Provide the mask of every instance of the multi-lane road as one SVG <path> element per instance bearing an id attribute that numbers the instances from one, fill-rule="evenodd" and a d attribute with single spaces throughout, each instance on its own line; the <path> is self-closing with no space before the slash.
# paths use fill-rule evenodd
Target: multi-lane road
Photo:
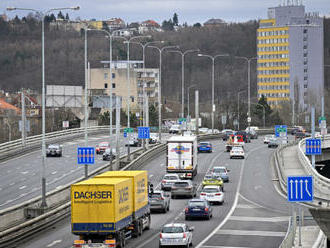
<path id="1" fill-rule="evenodd" d="M 290 208 L 285 199 L 275 190 L 272 180 L 274 178 L 270 164 L 270 158 L 273 151 L 263 144 L 261 136 L 259 140 L 255 140 L 245 146 L 247 157 L 243 160 L 229 160 L 229 154 L 225 152 L 224 141 L 212 141 L 214 152 L 210 154 L 199 154 L 198 161 L 199 169 L 195 182 L 200 185 L 205 174 L 212 167 L 222 165 L 227 166 L 230 171 L 230 182 L 225 184 L 225 203 L 221 206 L 213 206 L 213 219 L 184 221 L 184 209 L 188 199 L 179 199 L 171 200 L 170 211 L 165 214 L 161 213 L 152 214 L 152 223 L 150 231 L 145 231 L 141 237 L 129 241 L 127 247 L 141 248 L 146 247 L 159 247 L 159 230 L 164 224 L 174 222 L 185 222 L 194 227 L 193 242 L 195 247 L 211 248 L 220 247 L 278 247 L 285 235 L 287 229 L 290 212 Z M 22 244 L 17 244 L 17 247 L 47 247 L 70 248 L 77 237 L 71 234 L 70 218 L 66 218 L 51 228 L 45 230 Z M 160 154 L 157 158 L 144 165 L 141 169 L 148 170 L 150 181 L 158 187 L 162 177 L 165 173 L 165 154 Z"/>
<path id="2" fill-rule="evenodd" d="M 1 210 L 28 200 L 41 194 L 41 151 L 39 150 L 23 155 L 17 154 L 17 157 L 6 161 L 0 164 L 0 193 L 1 197 L 0 206 L 0 210 Z M 76 179 L 84 176 L 84 166 L 77 165 L 77 146 L 84 146 L 84 139 L 80 138 L 67 142 L 62 143 L 63 147 L 63 157 L 48 157 L 46 160 L 46 167 L 47 191 L 50 191 L 56 188 L 69 183 Z M 108 135 L 94 135 L 89 137 L 89 146 L 94 146 L 100 142 L 110 140 Z M 107 161 L 103 161 L 101 155 L 98 154 L 95 165 L 89 166 L 89 171 L 92 171 L 110 162 Z M 124 146 L 124 139 L 120 138 L 121 146 L 122 147 L 120 153 L 122 155 L 128 153 Z M 115 140 L 114 138 L 110 143 L 112 147 L 115 147 Z M 131 151 L 135 151 L 136 147 L 131 147 Z"/>

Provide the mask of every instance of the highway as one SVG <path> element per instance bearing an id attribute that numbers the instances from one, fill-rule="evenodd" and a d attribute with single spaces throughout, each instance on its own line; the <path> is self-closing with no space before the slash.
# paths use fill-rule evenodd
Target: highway
<path id="1" fill-rule="evenodd" d="M 159 213 L 152 214 L 152 223 L 150 231 L 145 231 L 141 237 L 128 241 L 127 247 L 137 248 L 148 247 L 158 247 L 160 229 L 164 224 L 174 222 L 185 222 L 194 227 L 193 243 L 194 247 L 210 248 L 215 247 L 278 247 L 285 235 L 287 229 L 290 212 L 290 208 L 286 201 L 275 189 L 272 183 L 273 176 L 269 161 L 273 150 L 262 143 L 262 137 L 245 146 L 247 155 L 246 160 L 229 160 L 229 154 L 224 151 L 224 141 L 212 141 L 214 152 L 210 154 L 200 154 L 198 159 L 199 169 L 195 182 L 200 184 L 206 172 L 212 167 L 224 165 L 230 170 L 230 182 L 225 184 L 225 203 L 221 206 L 213 206 L 213 218 L 209 220 L 196 220 L 184 221 L 184 211 L 188 199 L 179 199 L 171 200 L 170 210 L 167 214 Z M 24 243 L 17 246 L 30 248 L 41 247 L 47 247 L 70 248 L 77 237 L 71 234 L 70 218 L 67 218 L 32 238 Z M 165 173 L 165 154 L 162 154 L 141 168 L 149 171 L 150 182 L 159 187 L 160 180 Z"/>
<path id="2" fill-rule="evenodd" d="M 23 155 L 17 154 L 17 157 L 0 163 L 0 197 L 1 195 L 0 210 L 1 210 L 39 196 L 41 193 L 41 150 L 39 150 Z M 47 157 L 46 162 L 46 172 L 47 192 L 52 190 L 58 187 L 69 183 L 76 179 L 84 176 L 84 165 L 77 165 L 77 146 L 85 146 L 84 137 L 67 142 L 59 143 L 63 145 L 63 157 Z M 102 135 L 97 135 L 89 136 L 88 141 L 89 146 L 94 146 L 103 141 L 109 141 L 109 135 L 104 134 Z M 102 160 L 102 155 L 97 155 L 96 164 L 89 167 L 89 172 L 90 172 L 110 162 Z M 124 138 L 120 137 L 121 147 L 120 155 L 127 154 L 127 149 L 124 148 Z M 113 139 L 110 143 L 111 147 L 115 147 L 115 135 Z M 136 147 L 131 147 L 131 151 L 135 151 Z"/>

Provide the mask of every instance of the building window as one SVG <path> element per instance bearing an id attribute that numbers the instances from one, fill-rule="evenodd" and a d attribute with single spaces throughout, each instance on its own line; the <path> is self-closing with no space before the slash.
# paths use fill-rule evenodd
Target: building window
<path id="1" fill-rule="evenodd" d="M 104 85 L 105 90 L 106 89 L 108 88 L 108 84 L 106 82 Z"/>
<path id="2" fill-rule="evenodd" d="M 131 98 L 131 102 L 134 102 L 134 96 L 129 97 Z"/>
<path id="3" fill-rule="evenodd" d="M 112 73 L 112 77 L 114 80 L 115 76 L 115 73 Z"/>
<path id="4" fill-rule="evenodd" d="M 306 34 L 307 33 L 307 29 L 304 29 L 303 32 L 304 33 Z"/>
<path id="5" fill-rule="evenodd" d="M 304 85 L 305 90 L 308 86 L 307 84 L 304 84 Z"/>
<path id="6" fill-rule="evenodd" d="M 114 83 L 112 83 L 112 88 L 115 89 L 116 88 L 116 84 Z"/>
<path id="7" fill-rule="evenodd" d="M 108 73 L 104 73 L 104 79 L 107 79 L 108 77 Z"/>
<path id="8" fill-rule="evenodd" d="M 306 69 L 304 69 L 304 73 L 307 73 L 308 70 Z"/>

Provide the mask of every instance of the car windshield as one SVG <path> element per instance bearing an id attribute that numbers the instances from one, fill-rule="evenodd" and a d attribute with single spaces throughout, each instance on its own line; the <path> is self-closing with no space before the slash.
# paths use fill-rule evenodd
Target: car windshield
<path id="1" fill-rule="evenodd" d="M 161 232 L 164 233 L 183 233 L 184 231 L 183 227 L 175 226 L 167 226 L 163 227 Z"/>
<path id="2" fill-rule="evenodd" d="M 59 147 L 59 145 L 49 145 L 48 148 L 51 149 L 58 149 Z"/>
<path id="3" fill-rule="evenodd" d="M 189 186 L 189 183 L 187 182 L 176 182 L 173 184 L 177 187 L 185 187 Z"/>
<path id="4" fill-rule="evenodd" d="M 244 150 L 240 147 L 233 147 L 232 150 L 235 151 L 242 151 Z"/>
<path id="5" fill-rule="evenodd" d="M 219 189 L 217 188 L 209 188 L 207 187 L 203 189 L 202 192 L 210 193 L 219 192 Z"/>
<path id="6" fill-rule="evenodd" d="M 205 202 L 203 201 L 192 201 L 187 204 L 191 207 L 204 207 L 205 206 Z"/>
<path id="7" fill-rule="evenodd" d="M 205 142 L 201 142 L 200 145 L 210 145 L 210 143 Z"/>
<path id="8" fill-rule="evenodd" d="M 213 172 L 216 173 L 225 173 L 226 172 L 225 168 L 214 168 Z"/>
<path id="9" fill-rule="evenodd" d="M 204 180 L 208 180 L 213 179 L 213 176 L 211 175 L 206 175 L 204 178 Z"/>
<path id="10" fill-rule="evenodd" d="M 151 198 L 160 198 L 161 197 L 161 193 L 153 193 L 151 196 Z"/>
<path id="11" fill-rule="evenodd" d="M 167 180 L 178 180 L 178 177 L 176 176 L 170 175 L 168 176 L 164 176 L 164 179 Z"/>

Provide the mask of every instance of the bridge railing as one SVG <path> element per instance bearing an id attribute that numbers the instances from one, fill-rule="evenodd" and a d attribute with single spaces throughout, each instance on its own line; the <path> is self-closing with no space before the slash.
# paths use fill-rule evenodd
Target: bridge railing
<path id="1" fill-rule="evenodd" d="M 299 160 L 305 171 L 308 175 L 312 175 L 314 180 L 314 185 L 316 185 L 318 190 L 322 194 L 318 196 L 318 198 L 323 199 L 329 201 L 330 191 L 330 179 L 327 178 L 318 173 L 315 168 L 313 168 L 309 158 L 305 155 L 305 146 L 307 137 L 306 139 L 301 140 L 298 145 L 297 150 Z M 330 136 L 328 135 L 323 139 L 326 141 L 330 140 Z"/>

